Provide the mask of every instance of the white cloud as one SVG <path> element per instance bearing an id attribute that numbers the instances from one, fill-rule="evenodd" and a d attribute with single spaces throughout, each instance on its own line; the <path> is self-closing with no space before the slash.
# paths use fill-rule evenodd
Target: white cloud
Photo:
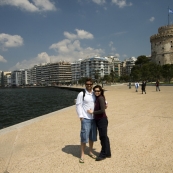
<path id="1" fill-rule="evenodd" d="M 90 33 L 89 32 L 82 30 L 76 29 L 74 30 L 78 33 L 77 34 L 73 34 L 68 32 L 64 32 L 64 36 L 69 39 L 71 40 L 80 39 L 92 39 L 95 37 Z"/>
<path id="2" fill-rule="evenodd" d="M 115 47 L 111 47 L 111 51 L 115 52 L 116 50 L 116 48 Z"/>
<path id="3" fill-rule="evenodd" d="M 112 52 L 115 52 L 116 50 L 116 48 L 112 45 L 115 44 L 111 41 L 110 40 L 109 47 L 110 47 Z"/>
<path id="4" fill-rule="evenodd" d="M 101 5 L 107 2 L 104 0 L 92 0 L 93 2 L 99 5 Z"/>
<path id="5" fill-rule="evenodd" d="M 56 10 L 56 9 L 55 5 L 51 2 L 49 1 L 51 0 L 32 0 L 32 2 L 29 1 L 31 0 L 0 0 L 0 5 L 9 5 L 17 7 L 23 10 L 25 10 L 31 12 L 46 11 L 51 11 Z"/>
<path id="6" fill-rule="evenodd" d="M 0 62 L 2 62 L 6 63 L 7 61 L 8 60 L 4 59 L 4 57 L 0 55 Z"/>
<path id="7" fill-rule="evenodd" d="M 148 20 L 151 22 L 153 22 L 155 19 L 155 17 L 152 17 Z"/>
<path id="8" fill-rule="evenodd" d="M 50 57 L 46 52 L 43 52 L 39 54 L 38 53 L 37 57 L 33 58 L 29 60 L 23 60 L 22 62 L 18 62 L 16 65 L 9 69 L 10 70 L 26 69 L 33 67 L 34 65 L 38 65 L 44 63 L 49 63 L 51 59 L 51 55 Z"/>
<path id="9" fill-rule="evenodd" d="M 47 63 L 51 61 L 52 63 L 54 62 L 58 62 L 62 60 L 65 61 L 72 62 L 82 58 L 83 59 L 84 59 L 88 56 L 91 57 L 95 55 L 100 55 L 104 54 L 104 50 L 102 49 L 97 49 L 90 47 L 82 47 L 79 39 L 91 39 L 95 37 L 90 33 L 86 31 L 76 29 L 77 33 L 75 36 L 75 34 L 71 34 L 67 32 L 64 33 L 64 36 L 67 37 L 67 38 L 51 45 L 48 49 L 52 49 L 56 51 L 57 55 L 50 56 L 45 52 L 43 52 L 37 55 L 38 56 L 34 58 L 29 60 L 25 60 L 21 62 L 19 62 L 13 67 L 9 70 L 15 70 L 19 69 L 30 68 L 34 66 L 35 65 L 42 63 Z"/>
<path id="10" fill-rule="evenodd" d="M 110 41 L 109 46 L 110 47 L 114 44 L 112 43 L 114 42 Z"/>
<path id="11" fill-rule="evenodd" d="M 115 55 L 115 57 L 120 58 L 120 56 L 117 52 Z"/>
<path id="12" fill-rule="evenodd" d="M 40 9 L 38 10 L 45 11 L 49 11 L 56 10 L 56 9 L 55 5 L 51 2 L 49 1 L 51 0 L 34 0 L 32 1 L 36 4 L 34 5 Z"/>
<path id="13" fill-rule="evenodd" d="M 121 55 L 125 58 L 129 57 L 125 54 Z"/>
<path id="14" fill-rule="evenodd" d="M 93 56 L 96 54 L 103 54 L 104 52 L 104 50 L 100 49 L 95 49 L 90 47 L 86 47 L 86 48 L 81 47 L 80 42 L 79 40 L 73 40 L 65 39 L 57 43 L 52 44 L 49 48 L 50 49 L 54 49 L 58 54 L 58 56 L 61 60 L 65 58 L 65 59 L 69 61 L 72 61 L 76 60 L 80 58 L 84 58 L 88 55 Z"/>
<path id="15" fill-rule="evenodd" d="M 118 36 L 123 35 L 127 33 L 127 31 L 123 31 L 121 32 L 117 32 L 113 35 Z"/>
<path id="16" fill-rule="evenodd" d="M 112 3 L 117 4 L 115 5 L 119 6 L 119 8 L 122 8 L 128 6 L 132 6 L 132 3 L 131 2 L 129 3 L 126 2 L 126 0 L 112 0 Z"/>
<path id="17" fill-rule="evenodd" d="M 23 45 L 23 38 L 21 36 L 17 35 L 11 35 L 2 33 L 1 35 L 0 33 L 0 47 L 4 50 L 6 50 L 6 48 L 13 47 L 18 47 Z"/>

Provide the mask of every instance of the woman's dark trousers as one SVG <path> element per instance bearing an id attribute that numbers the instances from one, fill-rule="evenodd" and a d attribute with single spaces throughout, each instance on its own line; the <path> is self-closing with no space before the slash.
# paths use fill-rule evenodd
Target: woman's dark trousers
<path id="1" fill-rule="evenodd" d="M 102 118 L 98 120 L 96 120 L 96 124 L 99 132 L 99 136 L 101 143 L 101 147 L 102 145 L 101 151 L 99 157 L 103 158 L 107 157 L 111 157 L 110 144 L 109 139 L 107 135 L 107 131 L 108 123 L 107 117 L 103 117 L 105 118 Z"/>

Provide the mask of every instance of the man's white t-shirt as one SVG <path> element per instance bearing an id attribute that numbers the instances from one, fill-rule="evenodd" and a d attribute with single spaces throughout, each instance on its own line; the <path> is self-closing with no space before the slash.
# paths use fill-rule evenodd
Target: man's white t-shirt
<path id="1" fill-rule="evenodd" d="M 90 94 L 85 88 L 85 96 L 83 101 L 83 91 L 80 92 L 77 97 L 76 104 L 76 110 L 79 117 L 80 118 L 93 119 L 93 116 L 89 113 L 87 113 L 87 110 L 92 109 L 90 110 L 94 110 L 95 94 L 94 96 L 93 90 Z"/>

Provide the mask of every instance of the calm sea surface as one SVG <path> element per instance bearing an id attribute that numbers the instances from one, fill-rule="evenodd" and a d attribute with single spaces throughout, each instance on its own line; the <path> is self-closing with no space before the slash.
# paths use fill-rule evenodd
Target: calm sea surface
<path id="1" fill-rule="evenodd" d="M 55 88 L 23 88 L 19 89 L 17 88 L 15 89 L 0 89 L 0 129 L 19 123 L 39 116 L 55 111 L 56 111 L 69 106 L 74 105 L 74 100 L 77 96 L 78 92 Z"/>

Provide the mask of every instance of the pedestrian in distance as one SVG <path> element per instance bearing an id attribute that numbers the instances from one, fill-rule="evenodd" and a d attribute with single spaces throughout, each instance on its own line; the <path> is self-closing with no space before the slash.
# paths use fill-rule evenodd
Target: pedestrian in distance
<path id="1" fill-rule="evenodd" d="M 91 158 L 96 159 L 96 157 L 93 153 L 93 144 L 96 140 L 97 142 L 97 130 L 95 121 L 92 115 L 93 114 L 88 113 L 87 110 L 90 109 L 94 110 L 95 96 L 93 92 L 93 82 L 91 78 L 87 78 L 85 82 L 85 87 L 84 93 L 82 90 L 78 95 L 76 101 L 76 109 L 79 119 L 80 117 L 81 127 L 80 135 L 81 141 L 81 155 L 79 161 L 80 163 L 84 163 L 84 160 L 86 144 L 87 143 L 89 142 L 89 152 L 88 154 Z"/>
<path id="2" fill-rule="evenodd" d="M 144 91 L 145 95 L 146 93 L 146 81 L 142 81 L 141 89 L 142 91 L 142 95 Z"/>
<path id="3" fill-rule="evenodd" d="M 159 80 L 157 80 L 155 86 L 156 84 L 156 91 L 160 91 L 160 86 L 159 88 L 160 83 L 159 85 Z"/>
<path id="4" fill-rule="evenodd" d="M 138 92 L 139 84 L 138 82 L 135 82 L 135 86 L 136 92 Z"/>
<path id="5" fill-rule="evenodd" d="M 105 111 L 106 107 L 106 100 L 104 95 L 104 91 L 102 87 L 100 85 L 96 85 L 93 89 L 96 97 L 95 104 L 95 105 L 94 109 L 89 109 L 87 112 L 94 115 L 94 120 L 95 118 L 97 128 L 99 132 L 99 136 L 101 144 L 101 150 L 99 155 L 96 159 L 96 161 L 101 161 L 107 158 L 111 158 L 111 154 L 109 138 L 107 134 L 108 122 L 107 116 Z"/>

